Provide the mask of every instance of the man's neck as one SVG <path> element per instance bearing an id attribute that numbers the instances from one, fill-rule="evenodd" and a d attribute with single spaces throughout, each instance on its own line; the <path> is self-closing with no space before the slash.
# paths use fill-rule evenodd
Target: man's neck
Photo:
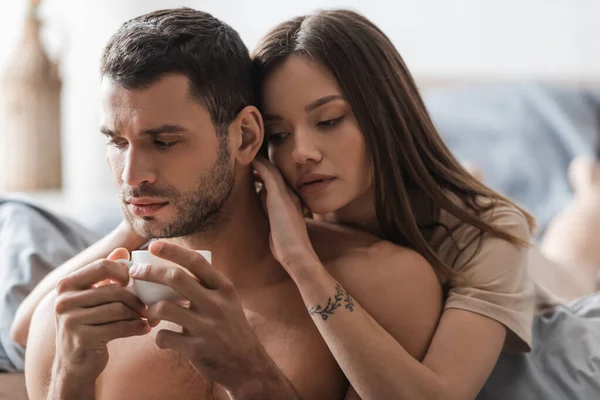
<path id="1" fill-rule="evenodd" d="M 224 217 L 217 230 L 209 234 L 201 233 L 185 237 L 170 239 L 174 243 L 196 250 L 208 250 L 212 252 L 212 265 L 231 279 L 238 290 L 260 287 L 285 279 L 287 273 L 273 258 L 269 245 L 269 222 L 262 209 L 261 203 L 253 184 L 234 190 L 223 209 Z"/>

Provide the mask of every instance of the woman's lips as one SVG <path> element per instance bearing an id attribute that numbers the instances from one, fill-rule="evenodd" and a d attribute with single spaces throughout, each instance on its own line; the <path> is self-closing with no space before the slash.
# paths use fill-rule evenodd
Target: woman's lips
<path id="1" fill-rule="evenodd" d="M 336 178 L 332 178 L 328 179 L 320 180 L 305 184 L 300 187 L 300 191 L 301 195 L 310 195 L 318 193 L 326 190 L 329 186 Z"/>

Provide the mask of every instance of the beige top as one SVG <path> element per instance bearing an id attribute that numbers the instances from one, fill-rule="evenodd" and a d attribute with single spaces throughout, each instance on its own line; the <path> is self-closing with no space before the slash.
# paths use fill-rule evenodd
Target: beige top
<path id="1" fill-rule="evenodd" d="M 527 266 L 529 250 L 515 245 L 486 233 L 479 238 L 480 230 L 462 222 L 443 210 L 440 215 L 440 222 L 450 229 L 452 235 L 448 237 L 446 229 L 436 228 L 432 241 L 439 257 L 461 275 L 457 278 L 452 278 L 448 284 L 448 292 L 444 309 L 461 309 L 484 315 L 501 323 L 508 329 L 504 349 L 508 351 L 531 351 L 531 333 L 535 304 L 534 287 L 529 275 Z M 489 223 L 530 243 L 531 235 L 526 218 L 519 210 L 505 203 L 500 203 L 480 216 Z"/>

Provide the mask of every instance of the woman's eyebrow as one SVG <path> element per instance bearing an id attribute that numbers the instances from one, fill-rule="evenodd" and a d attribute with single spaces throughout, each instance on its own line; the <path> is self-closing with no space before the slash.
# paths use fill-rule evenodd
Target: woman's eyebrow
<path id="1" fill-rule="evenodd" d="M 339 95 L 329 95 L 320 98 L 313 102 L 309 104 L 305 107 L 305 111 L 308 112 L 312 111 L 332 101 L 341 99 L 342 100 L 343 100 L 343 96 Z"/>
<path id="2" fill-rule="evenodd" d="M 305 107 L 305 112 L 310 112 L 332 101 L 337 100 L 344 100 L 343 96 L 339 95 L 329 95 L 320 98 L 312 102 Z M 274 114 L 263 114 L 263 120 L 268 121 L 281 121 L 284 119 L 280 115 Z"/>

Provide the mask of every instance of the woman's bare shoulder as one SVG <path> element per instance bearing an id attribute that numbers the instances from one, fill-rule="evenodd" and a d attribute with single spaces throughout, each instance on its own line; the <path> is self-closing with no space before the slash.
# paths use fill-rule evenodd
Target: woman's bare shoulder
<path id="1" fill-rule="evenodd" d="M 401 269 L 408 269 L 417 264 L 421 266 L 428 264 L 426 260 L 414 250 L 395 244 L 364 231 L 353 228 L 321 221 L 307 220 L 307 226 L 314 249 L 321 260 L 330 271 L 335 274 L 347 272 L 351 270 L 364 270 L 368 267 L 369 273 L 374 273 L 379 270 L 388 270 L 390 267 L 397 272 Z"/>
<path id="2" fill-rule="evenodd" d="M 362 230 L 323 221 L 307 219 L 307 228 L 311 242 L 315 251 L 321 260 L 325 263 L 351 255 L 355 257 L 363 254 L 382 241 L 382 239 Z"/>

